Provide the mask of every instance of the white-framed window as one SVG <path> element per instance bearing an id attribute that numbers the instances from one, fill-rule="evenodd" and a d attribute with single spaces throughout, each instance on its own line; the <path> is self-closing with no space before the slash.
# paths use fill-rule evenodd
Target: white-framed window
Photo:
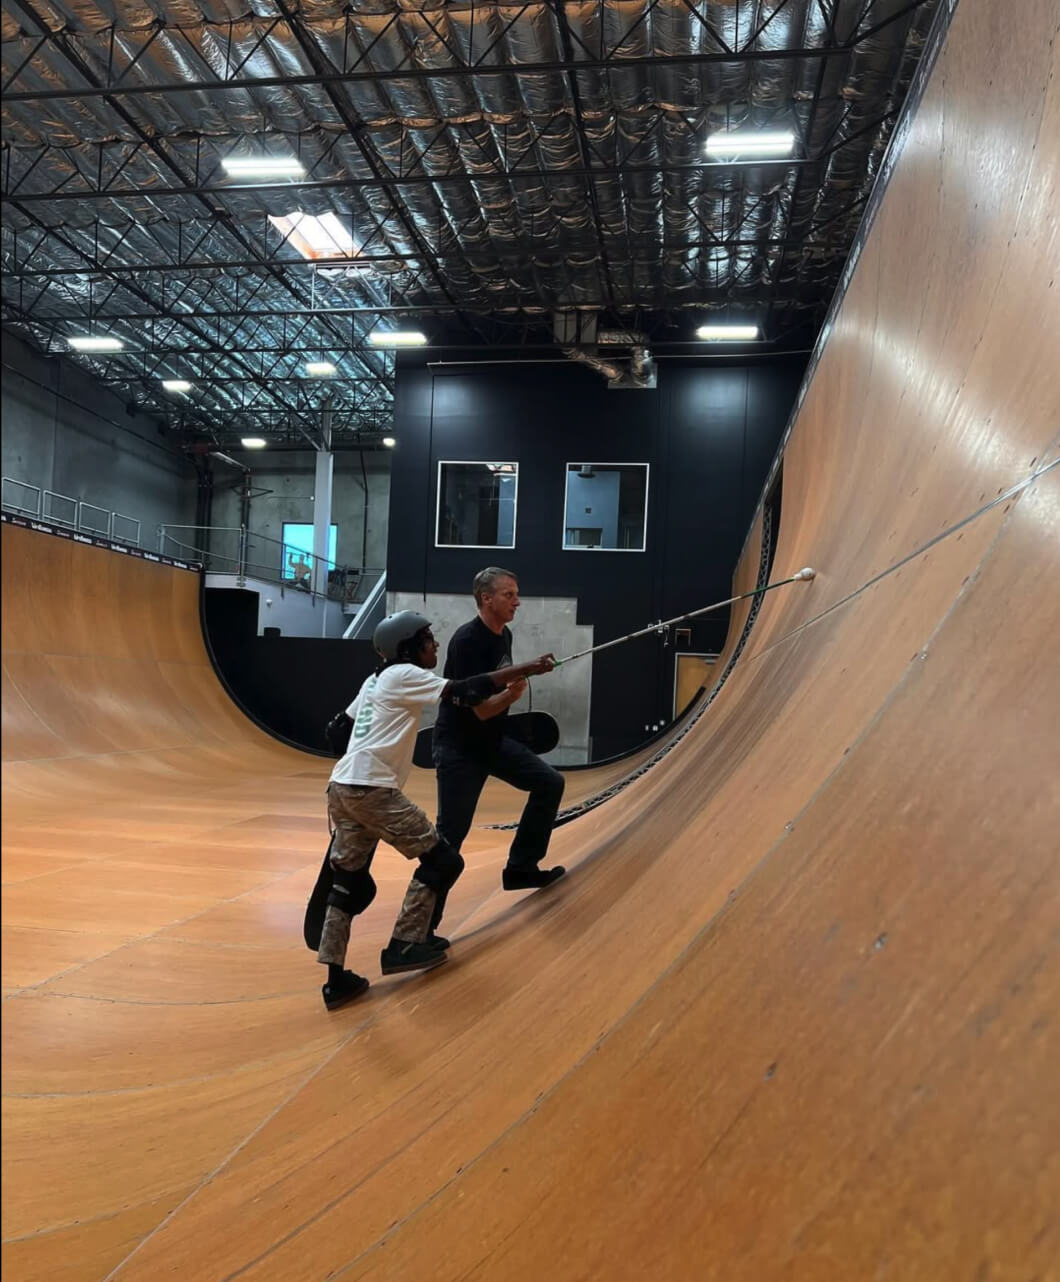
<path id="1" fill-rule="evenodd" d="M 512 462 L 460 461 L 444 460 L 438 462 L 436 512 L 436 547 L 493 548 L 515 548 L 518 488 L 518 464 Z"/>
<path id="2" fill-rule="evenodd" d="M 562 546 L 564 550 L 642 552 L 646 551 L 646 537 L 650 467 L 648 463 L 567 463 L 566 468 L 566 484 Z"/>

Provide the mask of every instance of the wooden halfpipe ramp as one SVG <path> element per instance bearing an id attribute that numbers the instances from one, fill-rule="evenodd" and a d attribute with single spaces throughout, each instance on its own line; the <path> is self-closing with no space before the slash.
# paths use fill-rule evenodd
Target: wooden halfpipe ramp
<path id="1" fill-rule="evenodd" d="M 553 838 L 572 874 L 549 894 L 501 902 L 494 890 L 499 852 L 482 846 L 455 898 L 453 962 L 428 976 L 376 983 L 364 1003 L 326 1017 L 297 924 L 319 854 L 323 769 L 239 723 L 188 637 L 193 578 L 167 572 L 113 583 L 72 556 L 63 581 L 41 581 L 24 540 L 5 544 L 5 882 L 4 1259 L 13 1279 L 318 1281 L 322 1279 L 837 1279 L 1047 1279 L 1060 1261 L 1060 863 L 1058 852 L 1060 485 L 1056 364 L 1060 114 L 1055 2 L 961 0 L 919 105 L 902 127 L 888 183 L 823 344 L 787 445 L 777 575 L 815 565 L 815 583 L 767 597 L 749 644 L 711 709 L 655 769 Z M 366 965 L 385 933 L 407 870 L 391 859 L 359 947 Z"/>

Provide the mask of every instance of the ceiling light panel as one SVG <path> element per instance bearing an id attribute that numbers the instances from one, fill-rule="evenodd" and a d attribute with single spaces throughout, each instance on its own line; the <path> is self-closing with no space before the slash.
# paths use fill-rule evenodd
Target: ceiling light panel
<path id="1" fill-rule="evenodd" d="M 794 147 L 795 139 L 791 131 L 755 131 L 748 130 L 714 133 L 707 138 L 706 149 L 708 156 L 761 158 L 770 156 L 779 157 L 790 155 Z"/>
<path id="2" fill-rule="evenodd" d="M 760 331 L 756 325 L 720 324 L 707 324 L 699 327 L 696 332 L 697 338 L 706 341 L 747 341 L 757 339 Z"/>
<path id="3" fill-rule="evenodd" d="M 99 335 L 79 335 L 69 337 L 68 342 L 74 350 L 85 353 L 109 353 L 122 351 L 124 347 L 123 341 L 115 337 Z"/>
<path id="4" fill-rule="evenodd" d="M 304 366 L 306 374 L 311 377 L 331 377 L 337 373 L 337 369 L 335 365 L 327 361 L 307 361 Z"/>
<path id="5" fill-rule="evenodd" d="M 300 177 L 305 175 L 305 169 L 301 162 L 294 157 L 278 157 L 258 156 L 256 157 L 226 157 L 221 162 L 222 167 L 228 176 L 236 178 L 269 178 Z"/>
<path id="6" fill-rule="evenodd" d="M 382 348 L 389 347 L 409 347 L 426 345 L 427 339 L 423 333 L 416 331 L 387 331 L 377 330 L 368 335 L 369 341 L 373 346 Z"/>

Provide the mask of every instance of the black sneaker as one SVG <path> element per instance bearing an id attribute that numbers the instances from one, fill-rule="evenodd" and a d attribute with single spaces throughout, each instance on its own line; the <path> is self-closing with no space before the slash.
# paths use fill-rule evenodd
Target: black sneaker
<path id="1" fill-rule="evenodd" d="M 325 1006 L 329 1011 L 337 1009 L 358 997 L 369 988 L 369 980 L 349 970 L 344 970 L 340 980 L 334 983 L 325 983 L 322 988 L 322 993 Z"/>
<path id="2" fill-rule="evenodd" d="M 450 940 L 440 936 L 432 931 L 428 936 L 426 942 L 431 947 L 438 950 L 444 951 L 450 949 Z"/>
<path id="3" fill-rule="evenodd" d="M 386 948 L 381 952 L 380 961 L 382 973 L 385 975 L 410 971 L 431 969 L 445 962 L 447 958 L 445 951 L 434 947 L 428 942 L 410 942 L 392 939 Z"/>
<path id="4" fill-rule="evenodd" d="M 502 885 L 505 890 L 512 891 L 543 888 L 560 879 L 565 873 L 565 868 L 558 865 L 548 869 L 543 869 L 535 865 L 523 867 L 507 865 L 502 870 Z"/>

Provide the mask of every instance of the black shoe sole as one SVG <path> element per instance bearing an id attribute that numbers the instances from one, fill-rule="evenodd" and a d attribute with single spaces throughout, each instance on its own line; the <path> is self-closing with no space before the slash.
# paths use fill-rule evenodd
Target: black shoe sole
<path id="1" fill-rule="evenodd" d="M 386 975 L 432 969 L 448 961 L 447 955 L 443 952 L 430 960 L 397 964 L 381 964 L 381 974 Z"/>
<path id="2" fill-rule="evenodd" d="M 357 987 L 349 990 L 345 990 L 340 994 L 331 998 L 324 997 L 324 1003 L 328 1012 L 338 1009 L 359 997 L 368 990 L 370 984 L 367 979 L 363 979 L 362 983 Z"/>
<path id="3" fill-rule="evenodd" d="M 566 873 L 566 868 L 563 871 L 545 881 L 526 881 L 520 884 L 510 884 L 502 872 L 502 888 L 507 891 L 537 890 L 545 889 L 559 881 Z"/>

